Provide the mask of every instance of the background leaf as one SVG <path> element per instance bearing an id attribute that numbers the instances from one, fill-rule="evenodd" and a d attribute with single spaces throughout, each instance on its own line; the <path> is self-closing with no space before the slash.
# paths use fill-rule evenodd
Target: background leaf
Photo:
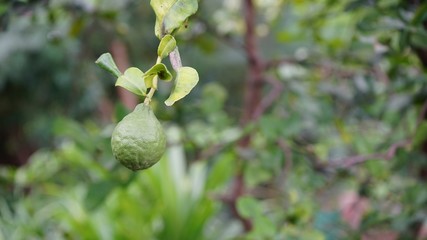
<path id="1" fill-rule="evenodd" d="M 116 186 L 118 185 L 117 182 L 109 180 L 104 180 L 102 181 L 96 182 L 89 185 L 88 188 L 85 199 L 84 203 L 85 207 L 89 210 L 94 210 L 100 206 L 107 198 L 109 194 L 113 191 Z"/>
<path id="2" fill-rule="evenodd" d="M 416 132 L 414 139 L 413 146 L 415 147 L 419 147 L 427 138 L 427 121 L 423 121 L 417 129 Z"/>
<path id="3" fill-rule="evenodd" d="M 244 217 L 247 218 L 254 217 L 258 215 L 261 215 L 262 211 L 261 206 L 260 208 L 259 202 L 255 199 L 251 197 L 240 197 L 237 202 L 237 209 L 240 214 Z"/>

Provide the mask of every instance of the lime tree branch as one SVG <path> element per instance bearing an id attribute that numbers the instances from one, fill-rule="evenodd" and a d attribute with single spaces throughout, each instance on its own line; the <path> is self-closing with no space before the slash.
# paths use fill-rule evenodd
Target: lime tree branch
<path id="1" fill-rule="evenodd" d="M 252 118 L 255 120 L 259 119 L 266 110 L 279 98 L 284 88 L 283 84 L 278 80 L 275 78 L 271 76 L 265 76 L 265 81 L 271 85 L 272 87 L 268 94 L 264 97 L 254 110 Z"/>

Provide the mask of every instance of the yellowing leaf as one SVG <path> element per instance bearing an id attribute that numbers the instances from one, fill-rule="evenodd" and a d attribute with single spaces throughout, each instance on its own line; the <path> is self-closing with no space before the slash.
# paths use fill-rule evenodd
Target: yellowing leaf
<path id="1" fill-rule="evenodd" d="M 199 80 L 199 78 L 198 74 L 196 70 L 190 67 L 180 67 L 177 72 L 177 76 L 175 81 L 175 85 L 170 96 L 169 97 L 165 102 L 166 105 L 169 106 L 173 105 L 175 102 L 181 99 L 190 93 L 191 90 L 195 87 Z"/>
<path id="2" fill-rule="evenodd" d="M 198 8 L 198 0 L 151 0 L 150 3 L 156 15 L 155 32 L 156 36 L 160 39 L 163 35 L 172 33 L 173 31 L 181 26 L 185 20 L 196 12 Z"/>

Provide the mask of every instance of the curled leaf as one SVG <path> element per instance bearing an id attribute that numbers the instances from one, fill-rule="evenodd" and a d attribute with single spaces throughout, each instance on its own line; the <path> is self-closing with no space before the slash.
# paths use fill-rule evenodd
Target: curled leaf
<path id="1" fill-rule="evenodd" d="M 168 56 L 176 47 L 176 41 L 174 37 L 170 35 L 167 35 L 163 37 L 158 47 L 158 56 L 163 59 L 164 58 Z"/>
<path id="2" fill-rule="evenodd" d="M 124 88 L 135 94 L 142 96 L 145 96 L 147 88 L 144 81 L 144 73 L 139 69 L 135 67 L 131 67 L 126 70 L 124 74 L 119 77 L 116 82 L 115 86 L 119 86 Z"/>
<path id="3" fill-rule="evenodd" d="M 158 76 L 160 80 L 168 81 L 172 80 L 172 75 L 164 64 L 160 63 L 158 63 L 149 69 L 144 75 L 144 79 L 146 87 L 149 88 L 153 87 L 152 81 L 155 76 Z"/>
<path id="4" fill-rule="evenodd" d="M 117 67 L 110 53 L 103 53 L 95 62 L 96 64 L 105 70 L 117 77 L 120 77 L 122 74 L 118 68 Z"/>
<path id="5" fill-rule="evenodd" d="M 170 96 L 169 97 L 165 102 L 166 105 L 169 106 L 173 105 L 175 102 L 181 99 L 190 93 L 191 90 L 195 87 L 199 80 L 199 77 L 197 72 L 194 68 L 188 67 L 180 67 L 177 72 L 177 76 L 175 81 L 175 85 Z"/>

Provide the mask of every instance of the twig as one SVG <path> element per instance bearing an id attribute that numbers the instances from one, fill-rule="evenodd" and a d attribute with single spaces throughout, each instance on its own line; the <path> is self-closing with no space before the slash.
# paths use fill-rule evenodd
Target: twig
<path id="1" fill-rule="evenodd" d="M 390 80 L 386 73 L 383 71 L 379 65 L 376 65 L 370 70 L 375 77 L 375 78 L 379 79 L 382 83 L 387 84 L 391 83 L 390 82 Z"/>
<path id="2" fill-rule="evenodd" d="M 306 62 L 297 60 L 297 59 L 285 57 L 286 58 L 274 59 L 270 60 L 263 63 L 262 67 L 264 72 L 278 67 L 283 64 L 298 65 L 303 65 L 307 67 L 316 68 L 317 68 L 323 71 L 324 75 L 327 77 L 333 75 L 335 75 L 344 78 L 349 78 L 357 74 L 357 72 L 340 68 L 339 67 L 327 62 L 328 61 L 310 62 Z M 375 69 L 370 69 L 368 70 L 374 74 L 376 74 L 377 73 Z"/>
<path id="3" fill-rule="evenodd" d="M 252 119 L 255 120 L 259 119 L 266 110 L 277 100 L 284 88 L 283 84 L 276 79 L 270 76 L 265 76 L 265 80 L 272 85 L 272 89 L 270 91 L 261 101 L 258 105 L 253 114 Z"/>
<path id="4" fill-rule="evenodd" d="M 263 70 L 266 71 L 277 67 L 283 64 L 300 64 L 301 62 L 295 59 L 287 58 L 282 58 L 280 59 L 274 59 L 264 62 L 262 68 L 263 66 Z"/>
<path id="5" fill-rule="evenodd" d="M 285 141 L 284 139 L 280 138 L 279 138 L 277 142 L 285 157 L 285 163 L 282 171 L 280 175 L 280 179 L 285 179 L 290 171 L 291 171 L 293 163 L 292 162 L 293 155 L 292 150 Z M 281 183 L 283 186 L 284 181 L 282 181 Z"/>
<path id="6" fill-rule="evenodd" d="M 237 199 L 245 193 L 245 187 L 243 173 L 240 172 L 240 173 L 235 176 L 232 187 L 230 191 L 227 195 L 225 195 L 213 196 L 219 199 L 230 207 L 232 213 L 242 224 L 244 228 L 247 232 L 251 230 L 253 226 L 251 220 L 243 217 L 238 211 L 237 206 Z"/>
<path id="7" fill-rule="evenodd" d="M 376 159 L 380 159 L 389 160 L 393 158 L 396 154 L 396 153 L 399 148 L 403 148 L 408 146 L 412 144 L 412 139 L 408 139 L 392 144 L 385 152 L 381 153 L 376 153 L 365 155 L 358 155 L 349 157 L 339 160 L 335 161 L 329 165 L 329 167 L 336 168 L 348 168 L 358 164 L 363 163 L 370 160 Z"/>
<path id="8" fill-rule="evenodd" d="M 213 145 L 206 149 L 200 152 L 197 157 L 195 161 L 204 160 L 205 160 L 219 153 L 225 146 L 224 144 L 215 144 L 217 145 Z"/>
<path id="9" fill-rule="evenodd" d="M 260 56 L 258 48 L 256 35 L 255 32 L 255 21 L 256 17 L 255 8 L 254 4 L 252 0 L 243 0 L 246 30 L 244 38 L 245 40 L 245 49 L 248 61 L 249 69 L 248 75 L 246 80 L 245 89 L 244 108 L 243 114 L 241 119 L 241 123 L 245 125 L 253 120 L 253 114 L 257 106 L 261 100 L 263 82 L 263 67 L 264 63 Z"/>
<path id="10" fill-rule="evenodd" d="M 427 99 L 423 104 L 423 106 L 421 108 L 420 114 L 418 115 L 417 122 L 417 128 L 419 127 L 426 118 L 427 116 Z"/>

